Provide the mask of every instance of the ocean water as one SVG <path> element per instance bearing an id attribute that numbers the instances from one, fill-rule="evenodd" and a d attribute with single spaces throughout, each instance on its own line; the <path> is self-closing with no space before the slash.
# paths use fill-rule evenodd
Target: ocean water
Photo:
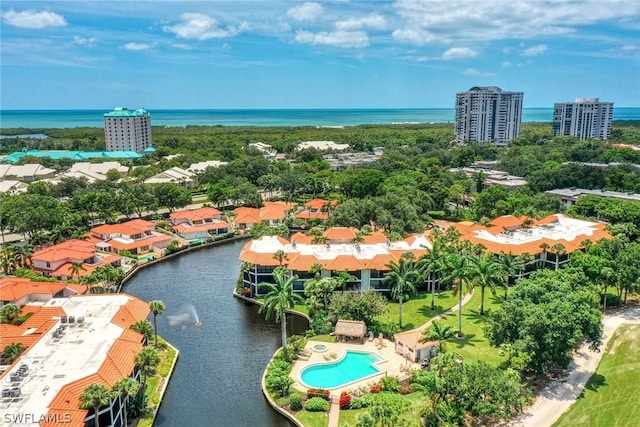
<path id="1" fill-rule="evenodd" d="M 353 126 L 367 124 L 432 123 L 454 123 L 454 109 L 450 108 L 441 109 L 301 109 L 217 110 L 149 110 L 153 126 L 183 127 L 189 125 L 220 126 Z M 25 128 L 30 129 L 51 128 L 103 127 L 103 114 L 110 110 L 0 110 L 0 128 Z M 523 108 L 523 122 L 552 122 L 553 108 Z M 640 120 L 640 108 L 614 108 L 613 120 Z"/>

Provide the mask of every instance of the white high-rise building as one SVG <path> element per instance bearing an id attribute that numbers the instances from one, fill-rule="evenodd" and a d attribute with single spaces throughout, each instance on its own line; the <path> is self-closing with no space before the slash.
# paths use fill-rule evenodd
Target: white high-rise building
<path id="1" fill-rule="evenodd" d="M 141 154 L 146 149 L 152 146 L 152 136 L 150 119 L 150 115 L 145 109 L 129 110 L 123 107 L 116 107 L 113 111 L 104 114 L 104 124 L 106 147 L 106 151 L 134 151 Z"/>
<path id="2" fill-rule="evenodd" d="M 553 128 L 553 136 L 577 136 L 580 140 L 591 139 L 596 139 L 607 140 L 611 135 L 611 128 L 613 109 L 613 102 L 600 102 L 598 98 L 577 98 L 575 102 L 559 103 L 554 103 Z"/>
<path id="3" fill-rule="evenodd" d="M 492 142 L 497 145 L 505 145 L 511 140 L 519 135 L 521 126 L 522 112 L 523 92 L 507 92 L 495 86 L 487 87 L 472 87 L 469 91 L 456 94 L 455 129 L 456 140 L 462 142 Z"/>

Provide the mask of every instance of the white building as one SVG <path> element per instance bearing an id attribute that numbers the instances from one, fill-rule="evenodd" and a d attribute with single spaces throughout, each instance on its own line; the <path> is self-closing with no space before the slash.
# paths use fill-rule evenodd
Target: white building
<path id="1" fill-rule="evenodd" d="M 554 103 L 553 128 L 553 136 L 573 136 L 577 137 L 581 140 L 590 139 L 596 139 L 607 140 L 611 135 L 611 126 L 613 110 L 613 102 L 600 102 L 598 98 L 577 98 L 575 102 L 559 103 Z"/>
<path id="2" fill-rule="evenodd" d="M 125 294 L 107 294 L 54 298 L 45 303 L 40 302 L 29 307 L 33 315 L 21 325 L 9 325 L 0 332 L 3 342 L 21 343 L 28 348 L 1 376 L 3 426 L 55 426 L 60 425 L 75 427 L 93 426 L 95 419 L 94 410 L 80 409 L 80 396 L 86 387 L 92 384 L 99 384 L 111 389 L 118 380 L 125 377 L 140 380 L 140 371 L 135 365 L 135 357 L 144 346 L 144 337 L 129 328 L 138 321 L 145 320 L 150 311 L 148 303 Z M 101 426 L 123 426 L 125 413 L 129 403 L 129 397 L 114 395 L 108 403 L 98 411 Z"/>
<path id="3" fill-rule="evenodd" d="M 349 148 L 349 144 L 338 144 L 332 141 L 306 141 L 301 143 L 297 146 L 297 150 L 301 150 L 309 148 L 313 148 L 322 151 L 332 150 L 336 151 L 340 151 L 345 150 Z"/>
<path id="4" fill-rule="evenodd" d="M 523 92 L 507 92 L 495 86 L 488 87 L 472 87 L 469 91 L 456 94 L 455 128 L 456 140 L 460 142 L 492 142 L 497 145 L 505 145 L 520 134 L 522 112 Z"/>
<path id="5" fill-rule="evenodd" d="M 587 195 L 597 196 L 599 197 L 621 199 L 623 200 L 640 201 L 640 195 L 633 192 L 626 192 L 628 193 L 613 191 L 603 190 L 592 190 L 573 187 L 568 188 L 549 190 L 545 192 L 561 199 L 566 209 L 567 209 L 576 203 L 580 197 Z"/>
<path id="6" fill-rule="evenodd" d="M 151 177 L 144 181 L 145 184 L 149 184 L 172 183 L 183 186 L 187 188 L 193 188 L 195 185 L 195 180 L 196 174 L 187 170 L 177 167 L 173 167 Z"/>
<path id="7" fill-rule="evenodd" d="M 129 110 L 123 107 L 117 107 L 112 111 L 104 115 L 104 123 L 106 147 L 106 151 L 134 151 L 138 153 L 142 153 L 152 145 L 152 136 L 150 119 L 150 115 L 145 109 Z"/>

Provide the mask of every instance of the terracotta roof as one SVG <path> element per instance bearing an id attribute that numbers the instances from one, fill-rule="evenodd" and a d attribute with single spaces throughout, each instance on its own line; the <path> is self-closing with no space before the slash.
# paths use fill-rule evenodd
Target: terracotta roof
<path id="1" fill-rule="evenodd" d="M 389 239 L 381 232 L 377 231 L 367 235 L 362 235 L 364 245 L 365 244 L 372 244 L 385 243 Z"/>
<path id="2" fill-rule="evenodd" d="M 150 312 L 150 309 L 148 304 L 142 300 L 133 297 L 129 302 L 121 307 L 112 318 L 112 322 L 126 329 L 138 321 L 146 319 Z"/>
<path id="3" fill-rule="evenodd" d="M 119 234 L 130 235 L 138 234 L 142 232 L 151 231 L 155 230 L 155 223 L 141 219 L 134 219 L 118 224 L 106 224 L 95 227 L 91 229 L 91 232 L 98 234 L 105 235 Z"/>
<path id="4" fill-rule="evenodd" d="M 124 242 L 120 240 L 114 239 L 110 239 L 107 243 L 112 247 L 118 250 L 129 250 L 146 246 L 150 246 L 154 244 L 154 243 L 167 242 L 172 240 L 172 237 L 164 234 L 159 233 L 155 235 L 140 239 L 133 240 Z"/>
<path id="5" fill-rule="evenodd" d="M 427 347 L 430 347 L 438 343 L 438 341 L 430 341 L 423 343 L 419 343 L 423 336 L 422 331 L 418 329 L 412 329 L 412 330 L 401 332 L 394 335 L 395 342 L 398 342 L 415 350 Z"/>
<path id="6" fill-rule="evenodd" d="M 224 228 L 228 228 L 230 226 L 225 222 L 222 221 L 212 222 L 202 224 L 192 225 L 185 223 L 178 224 L 172 227 L 179 233 L 188 233 L 193 232 L 215 230 Z"/>
<path id="7" fill-rule="evenodd" d="M 336 256 L 333 260 L 326 262 L 326 270 L 342 271 L 346 270 L 351 271 L 355 271 L 360 270 L 365 268 L 361 261 L 356 258 L 352 255 L 345 254 Z"/>
<path id="8" fill-rule="evenodd" d="M 24 278 L 20 278 L 8 276 L 0 279 L 0 299 L 4 301 L 16 301 L 28 295 L 39 294 L 45 294 L 54 295 L 65 288 L 65 283 L 47 282 L 37 282 Z"/>
<path id="9" fill-rule="evenodd" d="M 245 207 L 241 207 L 234 210 L 235 216 L 233 220 L 237 224 L 253 224 L 261 222 L 260 213 L 259 209 Z"/>
<path id="10" fill-rule="evenodd" d="M 527 218 L 521 218 L 511 215 L 505 215 L 494 219 L 488 224 L 498 227 L 507 228 L 512 227 L 521 226 L 523 222 Z"/>
<path id="11" fill-rule="evenodd" d="M 221 216 L 221 211 L 215 208 L 211 207 L 202 207 L 202 208 L 191 210 L 183 210 L 174 212 L 169 215 L 172 220 L 185 219 L 189 221 L 197 221 Z"/>
<path id="12" fill-rule="evenodd" d="M 285 202 L 264 202 L 264 206 L 260 209 L 259 214 L 261 220 L 282 220 L 286 218 L 286 213 L 293 208 L 293 204 Z"/>
<path id="13" fill-rule="evenodd" d="M 82 269 L 76 273 L 73 272 L 73 264 L 70 262 L 68 262 L 63 264 L 56 269 L 50 272 L 51 276 L 58 277 L 66 276 L 69 277 L 85 277 L 91 275 L 99 266 L 105 264 L 95 264 L 91 265 L 87 264 L 83 264 Z"/>
<path id="14" fill-rule="evenodd" d="M 293 243 L 306 244 L 311 244 L 313 240 L 313 236 L 308 236 L 303 233 L 299 232 L 297 232 L 290 237 L 290 241 Z"/>
<path id="15" fill-rule="evenodd" d="M 303 211 L 297 213 L 295 216 L 296 219 L 314 219 L 325 220 L 329 217 L 327 213 L 321 212 L 312 212 L 307 210 L 303 210 Z"/>
<path id="16" fill-rule="evenodd" d="M 309 201 L 304 204 L 305 207 L 314 210 L 320 210 L 324 208 L 326 206 L 327 200 L 318 198 L 316 198 Z M 333 199 L 330 202 L 330 206 L 333 207 L 337 206 L 339 200 Z"/>
<path id="17" fill-rule="evenodd" d="M 288 265 L 288 269 L 297 271 L 306 272 L 310 271 L 313 265 L 317 263 L 323 264 L 318 261 L 318 259 L 313 255 L 299 255 L 290 258 Z"/>
<path id="18" fill-rule="evenodd" d="M 391 268 L 387 266 L 391 261 L 395 261 L 399 260 L 393 254 L 388 253 L 386 254 L 378 254 L 371 259 L 365 262 L 366 268 L 381 271 L 389 271 Z"/>
<path id="19" fill-rule="evenodd" d="M 352 228 L 342 227 L 333 227 L 326 230 L 322 235 L 331 241 L 339 241 L 337 240 L 346 241 L 350 241 L 356 237 L 356 230 Z"/>
<path id="20" fill-rule="evenodd" d="M 85 259 L 90 258 L 95 254 L 96 250 L 94 246 L 94 243 L 78 239 L 72 239 L 34 252 L 32 259 L 33 261 L 56 262 L 64 260 L 73 261 L 81 261 Z"/>

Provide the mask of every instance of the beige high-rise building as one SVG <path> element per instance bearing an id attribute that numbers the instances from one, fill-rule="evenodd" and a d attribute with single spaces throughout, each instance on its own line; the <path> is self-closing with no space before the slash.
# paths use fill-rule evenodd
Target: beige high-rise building
<path id="1" fill-rule="evenodd" d="M 553 136 L 577 136 L 580 140 L 591 139 L 596 139 L 607 140 L 611 135 L 611 129 L 613 109 L 613 102 L 600 102 L 598 98 L 577 98 L 575 102 L 559 103 L 554 103 L 553 128 Z"/>
<path id="2" fill-rule="evenodd" d="M 495 86 L 486 87 L 472 87 L 469 91 L 456 94 L 455 128 L 456 140 L 462 142 L 491 142 L 497 145 L 505 145 L 512 139 L 518 136 L 520 132 L 522 113 L 523 92 L 509 92 Z"/>
<path id="3" fill-rule="evenodd" d="M 144 150 L 152 146 L 152 136 L 150 119 L 150 115 L 145 109 L 129 110 L 123 107 L 116 107 L 113 111 L 104 114 L 104 124 L 106 147 L 106 151 L 133 151 L 143 154 Z"/>

